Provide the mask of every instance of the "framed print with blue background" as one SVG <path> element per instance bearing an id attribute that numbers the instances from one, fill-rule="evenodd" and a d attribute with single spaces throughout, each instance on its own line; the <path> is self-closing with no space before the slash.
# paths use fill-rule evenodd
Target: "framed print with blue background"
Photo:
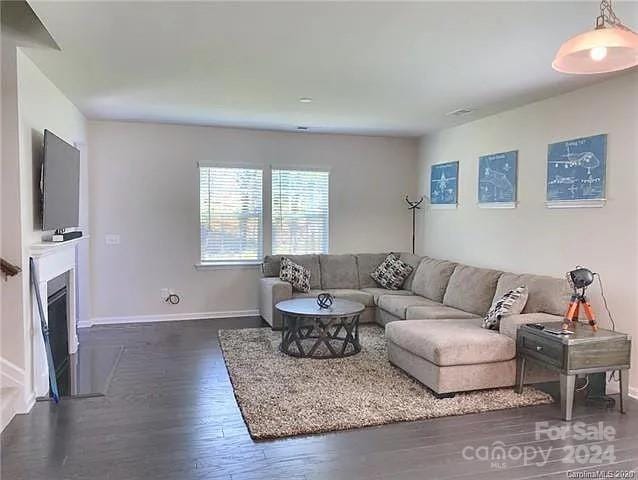
<path id="1" fill-rule="evenodd" d="M 485 208 L 515 208 L 517 199 L 517 163 L 518 151 L 511 151 L 500 153 L 487 155 L 479 157 L 478 194 L 478 202 L 480 207 Z"/>
<path id="2" fill-rule="evenodd" d="M 607 134 L 593 136 L 554 143 L 548 146 L 547 167 L 547 207 L 596 207 L 603 206 L 605 201 L 605 183 Z"/>
<path id="3" fill-rule="evenodd" d="M 449 162 L 447 163 L 431 165 L 430 186 L 430 202 L 432 207 L 437 208 L 456 208 L 458 200 L 458 182 L 459 162 Z"/>

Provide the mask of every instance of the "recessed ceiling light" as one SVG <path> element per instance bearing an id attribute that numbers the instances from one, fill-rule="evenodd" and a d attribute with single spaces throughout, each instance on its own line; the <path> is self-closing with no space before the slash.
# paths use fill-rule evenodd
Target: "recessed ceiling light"
<path id="1" fill-rule="evenodd" d="M 464 107 L 465 108 L 460 108 L 447 113 L 446 112 L 446 116 L 463 116 L 468 115 L 474 112 L 474 110 L 470 108 Z"/>
<path id="2" fill-rule="evenodd" d="M 309 127 L 305 126 L 297 126 L 296 129 L 300 131 L 305 131 L 309 130 Z"/>
<path id="3" fill-rule="evenodd" d="M 300 103 L 310 103 L 314 100 L 310 97 L 300 97 L 299 100 Z"/>

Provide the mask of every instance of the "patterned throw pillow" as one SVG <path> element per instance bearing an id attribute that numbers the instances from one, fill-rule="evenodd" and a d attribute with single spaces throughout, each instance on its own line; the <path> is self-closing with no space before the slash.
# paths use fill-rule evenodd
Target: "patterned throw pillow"
<path id="1" fill-rule="evenodd" d="M 399 259 L 397 255 L 391 253 L 386 258 L 370 275 L 381 287 L 392 290 L 396 290 L 400 289 L 406 279 L 412 271 L 413 267 Z"/>
<path id="2" fill-rule="evenodd" d="M 506 315 L 513 315 L 521 313 L 528 299 L 528 290 L 526 286 L 522 286 L 508 292 L 495 302 L 483 319 L 482 327 L 487 329 L 498 330 L 500 325 L 501 318 Z"/>
<path id="3" fill-rule="evenodd" d="M 309 270 L 303 266 L 296 263 L 286 257 L 281 257 L 279 278 L 291 284 L 293 289 L 307 294 L 310 290 L 310 280 L 311 274 Z"/>

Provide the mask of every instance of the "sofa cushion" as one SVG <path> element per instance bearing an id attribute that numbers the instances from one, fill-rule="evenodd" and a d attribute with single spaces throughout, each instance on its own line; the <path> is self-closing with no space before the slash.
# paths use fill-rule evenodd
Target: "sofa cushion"
<path id="1" fill-rule="evenodd" d="M 316 298 L 321 293 L 328 292 L 336 298 L 358 302 L 367 307 L 374 307 L 374 297 L 371 293 L 355 289 L 314 289 L 307 293 L 299 292 L 293 292 L 292 297 L 295 298 L 310 298 L 308 297 Z"/>
<path id="2" fill-rule="evenodd" d="M 568 282 L 564 277 L 563 279 L 546 276 L 527 274 L 515 274 L 506 272 L 500 276 L 495 294 L 495 298 L 499 298 L 508 291 L 523 285 L 527 287 L 529 294 L 527 302 L 522 313 L 547 313 L 557 315 L 564 315 L 567 309 L 571 294 L 571 290 Z"/>
<path id="3" fill-rule="evenodd" d="M 303 266 L 310 271 L 310 288 L 321 288 L 321 277 L 319 261 L 319 256 L 314 254 L 308 254 L 306 255 L 285 255 L 289 259 L 298 264 Z M 279 277 L 281 259 L 284 255 L 266 255 L 262 265 L 262 271 L 265 277 Z"/>
<path id="4" fill-rule="evenodd" d="M 359 289 L 359 283 L 356 259 L 355 255 L 345 254 L 343 255 L 320 255 L 319 259 L 321 271 L 321 287 L 324 289 L 332 288 Z"/>
<path id="5" fill-rule="evenodd" d="M 436 302 L 442 302 L 449 280 L 457 264 L 451 262 L 428 257 L 424 257 L 421 261 L 414 275 L 411 288 L 414 293 L 425 297 Z"/>
<path id="6" fill-rule="evenodd" d="M 391 322 L 385 326 L 385 334 L 387 339 L 402 348 L 438 366 L 446 366 L 476 364 L 494 362 L 507 361 L 515 358 L 516 350 L 514 340 L 507 336 L 494 331 L 481 328 L 481 319 L 465 320 L 449 320 L 437 321 L 408 320 L 401 322 Z"/>
<path id="7" fill-rule="evenodd" d="M 473 267 L 465 265 L 457 265 L 449 280 L 443 299 L 443 304 L 483 316 L 488 312 L 493 301 L 497 283 L 502 272 L 494 270 Z"/>
<path id="8" fill-rule="evenodd" d="M 411 253 L 403 252 L 399 254 L 399 258 L 404 262 L 413 267 L 412 271 L 406 278 L 402 286 L 403 289 L 408 290 L 412 290 L 412 286 L 415 273 L 423 257 Z"/>
<path id="9" fill-rule="evenodd" d="M 412 295 L 408 296 L 398 295 L 384 295 L 379 298 L 378 307 L 393 315 L 402 319 L 406 319 L 407 308 L 412 306 L 421 305 L 430 305 L 436 303 L 429 300 L 424 298 L 424 297 Z"/>
<path id="10" fill-rule="evenodd" d="M 316 298 L 319 294 L 325 292 L 325 290 L 319 289 L 312 289 L 308 292 L 303 292 L 293 291 L 292 296 L 294 298 L 307 298 L 312 297 Z"/>
<path id="11" fill-rule="evenodd" d="M 360 288 L 369 288 L 376 287 L 377 285 L 370 275 L 376 269 L 378 265 L 384 261 L 388 254 L 389 253 L 367 254 L 355 254 L 357 264 L 359 283 Z"/>
<path id="12" fill-rule="evenodd" d="M 414 294 L 408 290 L 392 290 L 386 289 L 379 287 L 375 287 L 373 288 L 362 288 L 362 290 L 373 295 L 375 304 L 378 304 L 379 298 L 383 295 L 394 295 L 411 296 Z"/>
<path id="13" fill-rule="evenodd" d="M 396 290 L 401 289 L 405 280 L 413 270 L 413 267 L 402 261 L 397 254 L 391 253 L 378 266 L 371 275 L 374 280 L 380 287 L 392 290 Z"/>
<path id="14" fill-rule="evenodd" d="M 411 306 L 407 308 L 406 319 L 423 319 L 427 320 L 434 319 L 469 319 L 480 318 L 478 315 L 460 310 L 455 308 L 436 303 L 437 304 L 427 305 Z"/>
<path id="15" fill-rule="evenodd" d="M 335 297 L 341 299 L 348 300 L 360 303 L 367 307 L 375 307 L 374 296 L 370 293 L 366 292 L 362 290 L 354 289 L 328 289 L 324 291 L 329 293 Z"/>

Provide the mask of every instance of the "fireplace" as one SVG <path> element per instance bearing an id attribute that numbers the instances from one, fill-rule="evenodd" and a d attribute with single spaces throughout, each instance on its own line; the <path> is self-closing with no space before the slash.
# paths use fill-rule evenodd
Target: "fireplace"
<path id="1" fill-rule="evenodd" d="M 42 319 L 56 340 L 51 341 L 58 360 L 54 361 L 55 369 L 64 374 L 64 359 L 78 350 L 77 324 L 76 317 L 77 308 L 76 287 L 76 250 L 77 240 L 59 244 L 48 242 L 31 245 L 30 254 L 34 264 L 35 279 L 38 283 L 32 290 L 32 314 L 33 326 L 32 333 L 33 391 L 32 398 L 49 398 L 49 373 L 45 349 L 40 324 Z M 45 318 L 41 319 L 36 298 L 36 290 L 42 302 L 43 312 Z M 72 357 L 67 359 L 67 372 L 73 369 Z M 49 319 L 50 311 L 58 318 L 50 323 Z M 66 340 L 66 352 L 64 352 L 65 339 L 63 339 L 65 328 L 67 333 Z M 49 296 L 52 302 L 50 309 L 48 304 Z"/>
<path id="2" fill-rule="evenodd" d="M 67 315 L 68 311 L 67 294 L 66 275 L 64 274 L 49 281 L 47 287 L 47 301 L 49 336 L 56 378 L 60 387 L 65 383 L 63 379 L 68 375 L 69 363 L 68 326 Z"/>

